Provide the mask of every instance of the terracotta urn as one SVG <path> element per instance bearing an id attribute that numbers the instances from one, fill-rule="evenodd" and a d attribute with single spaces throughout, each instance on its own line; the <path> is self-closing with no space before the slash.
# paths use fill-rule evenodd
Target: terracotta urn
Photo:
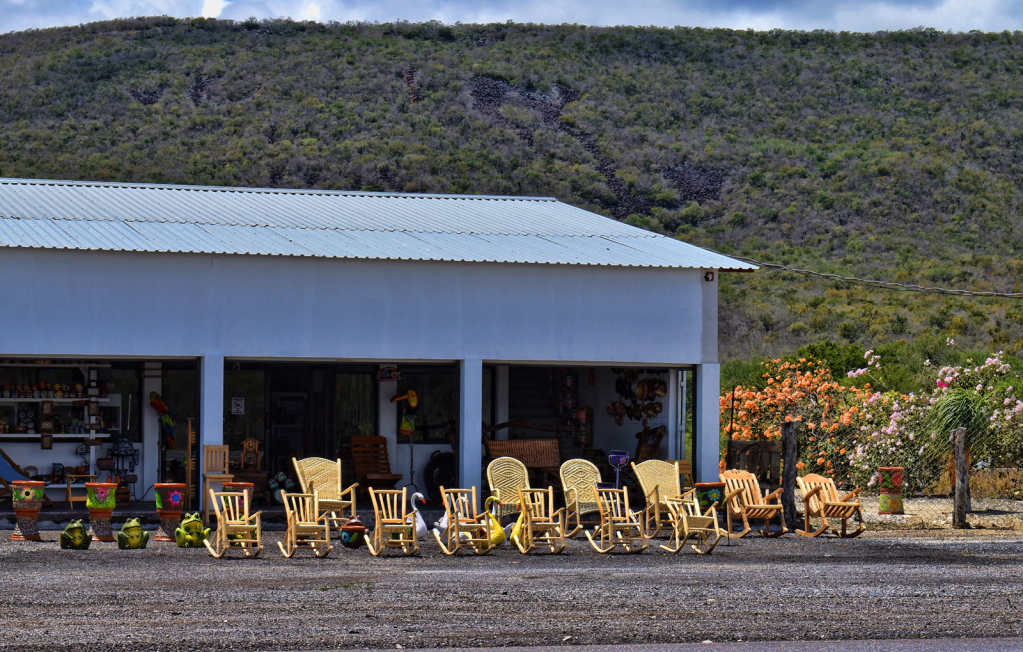
<path id="1" fill-rule="evenodd" d="M 86 505 L 90 513 L 90 527 L 89 532 L 95 541 L 107 541 L 114 542 L 116 538 L 111 528 L 110 522 L 112 513 L 116 505 L 116 491 L 118 483 L 94 483 L 85 483 L 87 494 Z"/>
<path id="2" fill-rule="evenodd" d="M 45 483 L 41 481 L 13 481 L 13 506 L 16 517 L 16 526 L 10 540 L 15 541 L 41 541 L 37 523 L 38 514 L 42 506 Z"/>
<path id="3" fill-rule="evenodd" d="M 160 526 L 154 534 L 154 540 L 172 542 L 176 540 L 173 534 L 178 527 L 184 507 L 187 485 L 183 483 L 155 483 L 154 487 L 155 491 L 156 511 L 160 519 Z"/>
<path id="4" fill-rule="evenodd" d="M 903 467 L 878 467 L 878 478 L 880 490 L 878 514 L 890 514 L 895 515 L 904 514 L 904 508 L 902 494 Z"/>
<path id="5" fill-rule="evenodd" d="M 249 482 L 222 482 L 223 491 L 228 492 L 245 493 L 247 497 L 250 507 L 252 504 L 254 488 L 254 484 Z"/>
<path id="6" fill-rule="evenodd" d="M 356 549 L 362 546 L 365 540 L 365 533 L 367 529 L 358 516 L 353 516 L 341 528 L 340 541 L 345 548 Z"/>

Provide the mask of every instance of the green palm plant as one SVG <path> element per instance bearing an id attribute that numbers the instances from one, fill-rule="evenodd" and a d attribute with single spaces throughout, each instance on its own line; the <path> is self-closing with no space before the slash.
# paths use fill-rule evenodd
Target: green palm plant
<path id="1" fill-rule="evenodd" d="M 935 404 L 930 416 L 930 427 L 941 436 L 949 436 L 958 428 L 966 428 L 965 451 L 967 470 L 970 466 L 972 446 L 986 434 L 990 426 L 990 413 L 985 397 L 982 393 L 963 388 L 953 388 L 944 394 Z M 956 468 L 953 448 L 949 455 L 945 470 L 949 475 L 953 493 L 956 482 Z M 967 497 L 969 501 L 969 491 L 967 483 Z"/>

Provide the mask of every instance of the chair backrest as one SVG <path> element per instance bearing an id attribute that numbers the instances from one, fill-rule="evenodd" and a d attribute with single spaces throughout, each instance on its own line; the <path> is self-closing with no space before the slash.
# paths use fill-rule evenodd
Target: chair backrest
<path id="1" fill-rule="evenodd" d="M 211 489 L 210 494 L 218 521 L 229 523 L 248 521 L 250 508 L 248 492 L 216 492 Z"/>
<path id="2" fill-rule="evenodd" d="M 404 522 L 407 516 L 408 503 L 407 498 L 407 488 L 387 490 L 378 490 L 371 487 L 369 493 L 377 522 L 389 521 Z"/>
<path id="3" fill-rule="evenodd" d="M 811 510 L 816 511 L 820 510 L 822 506 L 821 500 L 828 502 L 838 502 L 838 496 L 837 488 L 833 480 L 818 474 L 809 474 L 796 479 L 804 497 L 820 485 L 822 491 L 810 498 L 809 505 Z"/>
<path id="4" fill-rule="evenodd" d="M 653 428 L 646 428 L 636 435 L 639 441 L 634 459 L 637 462 L 643 462 L 658 457 L 660 447 L 663 440 L 667 433 L 667 427 L 663 425 Z"/>
<path id="5" fill-rule="evenodd" d="M 308 494 L 316 491 L 326 499 L 339 498 L 342 487 L 341 482 L 341 460 L 334 462 L 317 456 L 300 460 L 293 458 L 293 464 L 303 493 Z"/>
<path id="6" fill-rule="evenodd" d="M 752 506 L 764 504 L 763 495 L 756 477 L 751 472 L 733 469 L 720 472 L 720 480 L 726 484 L 726 495 L 737 490 L 743 490 L 733 500 L 743 505 Z"/>
<path id="7" fill-rule="evenodd" d="M 517 488 L 522 511 L 527 514 L 527 518 L 539 520 L 549 520 L 554 512 L 554 491 L 552 486 L 545 489 L 530 489 L 519 487 Z"/>
<path id="8" fill-rule="evenodd" d="M 602 515 L 610 520 L 628 522 L 637 521 L 631 510 L 629 504 L 628 494 L 626 489 L 621 489 L 599 488 L 594 486 L 593 491 Z"/>
<path id="9" fill-rule="evenodd" d="M 495 459 L 503 457 L 510 457 L 518 460 L 529 468 L 557 468 L 561 465 L 560 444 L 558 439 L 520 439 L 518 440 L 486 440 L 485 444 L 488 456 Z"/>
<path id="10" fill-rule="evenodd" d="M 351 436 L 351 449 L 354 469 L 357 475 L 379 473 L 389 474 L 391 470 L 387 448 L 387 439 L 382 436 Z"/>
<path id="11" fill-rule="evenodd" d="M 656 487 L 661 500 L 667 497 L 681 496 L 680 478 L 678 464 L 661 460 L 648 460 L 638 465 L 634 463 L 630 464 L 640 483 L 644 495 L 650 495 Z"/>
<path id="12" fill-rule="evenodd" d="M 783 446 L 781 441 L 749 441 L 728 439 L 726 451 L 726 469 L 736 469 L 750 472 L 755 476 L 762 487 L 767 487 L 770 492 L 781 486 L 781 465 Z"/>
<path id="13" fill-rule="evenodd" d="M 228 473 L 229 457 L 229 447 L 226 445 L 203 445 L 203 473 Z"/>
<path id="14" fill-rule="evenodd" d="M 570 500 L 568 496 L 568 489 L 575 489 L 574 497 L 578 500 L 588 502 L 592 500 L 591 489 L 596 483 L 601 481 L 600 470 L 591 462 L 584 459 L 571 459 L 561 465 L 560 474 L 563 489 L 566 493 L 566 503 Z"/>
<path id="15" fill-rule="evenodd" d="M 476 500 L 477 490 L 475 486 L 470 489 L 447 489 L 440 487 L 442 500 L 449 523 L 461 522 L 467 520 L 477 520 Z"/>
<path id="16" fill-rule="evenodd" d="M 691 460 L 677 460 L 679 471 L 679 473 L 683 480 L 682 485 L 683 488 L 688 487 L 692 488 L 695 487 L 695 482 L 693 473 Z"/>
<path id="17" fill-rule="evenodd" d="M 16 463 L 0 449 L 0 479 L 8 483 L 16 481 L 30 480 L 21 470 Z"/>
<path id="18" fill-rule="evenodd" d="M 487 468 L 487 477 L 490 490 L 493 494 L 496 489 L 500 490 L 501 500 L 511 500 L 515 495 L 518 487 L 529 488 L 529 482 L 527 468 L 521 461 L 511 457 L 500 457 L 490 462 Z"/>
<path id="19" fill-rule="evenodd" d="M 301 523 L 314 523 L 319 519 L 318 496 L 316 491 L 309 493 L 288 493 L 282 490 L 281 495 L 283 499 L 287 520 Z"/>

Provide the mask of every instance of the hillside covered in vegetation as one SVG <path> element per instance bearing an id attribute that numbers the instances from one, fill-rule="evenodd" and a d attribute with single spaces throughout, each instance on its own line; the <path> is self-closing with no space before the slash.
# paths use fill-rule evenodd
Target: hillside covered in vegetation
<path id="1" fill-rule="evenodd" d="M 150 18 L 0 35 L 0 176 L 449 193 L 544 195 L 720 251 L 832 273 L 977 290 L 1021 291 L 1023 224 L 1020 214 L 1023 155 L 1023 33 L 949 34 L 928 30 L 866 34 L 520 25 L 337 24 Z M 782 354 L 821 340 L 864 347 L 904 339 L 924 355 L 950 336 L 971 347 L 1018 350 L 1023 340 L 1023 301 L 898 293 L 770 271 L 722 275 L 721 343 L 724 359 Z M 609 309 L 643 312 L 625 296 L 613 298 Z"/>

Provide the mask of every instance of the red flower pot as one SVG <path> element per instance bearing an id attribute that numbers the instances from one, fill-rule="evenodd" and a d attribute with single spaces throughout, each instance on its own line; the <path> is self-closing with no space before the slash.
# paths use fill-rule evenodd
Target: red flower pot
<path id="1" fill-rule="evenodd" d="M 95 541 L 115 541 L 116 539 L 112 531 L 110 522 L 112 513 L 116 505 L 116 490 L 119 483 L 86 483 L 87 495 L 86 505 L 90 513 L 90 533 Z"/>
<path id="2" fill-rule="evenodd" d="M 154 534 L 154 541 L 166 541 L 171 542 L 175 541 L 174 532 L 179 525 L 185 502 L 187 485 L 183 483 L 154 483 L 156 506 L 156 510 L 160 519 L 160 527 Z"/>

